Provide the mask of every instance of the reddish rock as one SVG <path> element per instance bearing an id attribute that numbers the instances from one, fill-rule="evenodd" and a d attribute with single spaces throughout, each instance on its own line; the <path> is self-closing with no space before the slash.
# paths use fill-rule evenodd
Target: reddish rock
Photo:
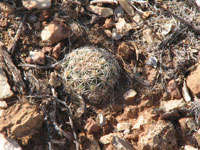
<path id="1" fill-rule="evenodd" d="M 42 30 L 41 35 L 42 40 L 48 42 L 52 44 L 56 43 L 71 36 L 72 32 L 70 28 L 65 24 L 64 23 L 62 20 L 58 19 L 54 19 L 53 21 Z"/>
<path id="2" fill-rule="evenodd" d="M 200 65 L 198 65 L 196 70 L 192 71 L 190 75 L 188 76 L 186 82 L 188 87 L 195 96 L 199 96 L 200 94 Z"/>
<path id="3" fill-rule="evenodd" d="M 173 80 L 169 81 L 167 88 L 167 91 L 170 95 L 171 99 L 181 99 L 182 97 L 180 93 L 179 89 L 175 81 L 176 80 Z"/>
<path id="4" fill-rule="evenodd" d="M 197 130 L 198 127 L 195 121 L 192 117 L 188 118 L 183 118 L 179 119 L 179 123 L 182 131 L 184 133 L 188 133 L 188 132 Z"/>
<path id="5" fill-rule="evenodd" d="M 113 27 L 113 22 L 112 18 L 107 18 L 105 21 L 104 25 L 103 26 L 104 28 L 109 29 Z"/>
<path id="6" fill-rule="evenodd" d="M 27 57 L 25 61 L 28 63 L 38 64 L 43 65 L 45 64 L 45 53 L 42 51 L 30 51 L 29 56 L 30 57 Z"/>
<path id="7" fill-rule="evenodd" d="M 133 54 L 133 50 L 132 52 L 131 50 L 127 43 L 126 42 L 122 42 L 118 47 L 117 52 L 122 58 L 127 59 Z"/>
<path id="8" fill-rule="evenodd" d="M 87 121 L 87 122 L 85 126 L 85 128 L 89 134 L 99 132 L 100 130 L 100 128 L 95 121 L 91 118 L 90 117 Z"/>
<path id="9" fill-rule="evenodd" d="M 61 53 L 61 48 L 62 44 L 60 43 L 59 43 L 53 48 L 52 55 L 55 59 L 58 59 Z"/>
<path id="10" fill-rule="evenodd" d="M 123 115 L 125 118 L 132 119 L 136 119 L 138 115 L 138 112 L 139 110 L 137 106 L 127 106 L 129 107 L 125 107 Z"/>

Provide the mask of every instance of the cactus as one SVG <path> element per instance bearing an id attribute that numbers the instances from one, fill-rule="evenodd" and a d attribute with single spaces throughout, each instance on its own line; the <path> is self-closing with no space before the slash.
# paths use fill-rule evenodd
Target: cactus
<path id="1" fill-rule="evenodd" d="M 108 99 L 112 94 L 114 87 L 119 80 L 120 79 L 121 71 L 120 67 L 117 61 L 113 56 L 112 54 L 101 48 L 99 48 L 92 46 L 84 46 L 86 47 L 79 48 L 74 50 L 65 57 L 65 60 L 63 64 L 63 78 L 65 82 L 65 87 L 69 92 L 69 90 L 74 93 L 84 97 L 88 99 L 90 103 L 96 104 L 100 102 L 104 99 Z"/>

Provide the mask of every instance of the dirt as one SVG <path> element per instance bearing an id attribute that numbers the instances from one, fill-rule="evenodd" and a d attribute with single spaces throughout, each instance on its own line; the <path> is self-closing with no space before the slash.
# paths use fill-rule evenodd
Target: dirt
<path id="1" fill-rule="evenodd" d="M 115 10 L 119 5 L 107 3 L 101 3 L 94 6 L 110 8 L 108 14 L 95 14 L 88 9 L 89 1 L 76 1 L 56 0 L 52 1 L 52 8 L 41 10 L 28 10 L 23 7 L 21 0 L 15 0 L 12 4 L 12 0 L 4 0 L 5 3 L 15 5 L 4 10 L 0 7 L 1 12 L 0 17 L 0 41 L 8 48 L 12 46 L 13 38 L 17 32 L 21 22 L 25 17 L 23 28 L 20 36 L 17 41 L 14 53 L 9 53 L 15 66 L 20 70 L 20 74 L 26 87 L 24 91 L 19 89 L 19 84 L 16 83 L 11 70 L 9 70 L 8 64 L 4 63 L 3 68 L 14 96 L 4 100 L 8 103 L 8 108 L 2 109 L 0 117 L 0 132 L 9 137 L 14 139 L 19 143 L 23 150 L 28 150 L 32 149 L 37 150 L 65 150 L 63 149 L 75 150 L 77 146 L 82 150 L 98 149 L 107 150 L 118 149 L 122 146 L 140 150 L 153 149 L 160 150 L 171 149 L 178 150 L 186 145 L 190 145 L 198 149 L 200 148 L 198 136 L 199 124 L 199 70 L 200 46 L 198 28 L 200 24 L 199 20 L 200 16 L 200 8 L 194 2 L 182 1 L 177 0 L 173 1 L 166 0 L 159 3 L 153 0 L 147 4 L 143 4 L 138 1 L 134 3 L 134 15 L 132 16 L 125 11 L 120 14 L 120 20 L 116 15 L 111 13 L 110 10 Z M 77 48 L 82 47 L 87 45 L 92 45 L 103 48 L 110 52 L 118 61 L 122 70 L 122 76 L 119 83 L 114 89 L 114 94 L 105 102 L 93 105 L 82 99 L 78 95 L 68 92 L 62 79 L 63 68 L 59 63 L 64 59 L 65 55 Z M 62 26 L 69 29 L 70 33 L 66 31 L 68 35 L 62 41 L 57 41 L 56 36 L 49 42 L 42 41 L 41 36 L 41 31 L 56 19 L 62 20 Z M 167 102 L 183 99 L 182 87 L 185 80 L 187 84 L 191 98 L 191 102 L 184 102 L 184 112 L 174 104 L 172 109 L 168 108 Z M 128 101 L 124 100 L 123 94 L 130 89 L 134 89 L 137 93 L 133 99 Z M 33 60 L 30 61 L 30 51 L 38 50 L 35 54 L 42 53 L 42 57 L 38 55 L 40 62 Z M 195 129 L 188 127 L 182 127 L 186 117 L 190 117 L 191 122 L 195 125 Z M 117 132 L 117 126 L 121 123 L 132 123 L 128 127 Z M 113 34 L 115 28 L 123 36 L 117 41 Z M 160 112 L 161 104 L 165 104 L 166 109 L 165 116 Z M 195 114 L 191 111 L 193 107 L 193 101 L 195 104 Z M 98 118 L 100 113 L 104 118 Z M 3 56 L 1 56 L 1 62 L 3 62 Z M 51 66 L 58 62 L 58 65 Z M 116 144 L 116 138 L 119 143 Z"/>

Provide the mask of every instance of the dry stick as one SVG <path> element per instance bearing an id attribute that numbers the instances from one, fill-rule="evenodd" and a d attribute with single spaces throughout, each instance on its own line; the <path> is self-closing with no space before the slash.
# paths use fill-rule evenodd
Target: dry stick
<path id="1" fill-rule="evenodd" d="M 177 19 L 183 24 L 188 27 L 188 29 L 194 32 L 195 33 L 200 34 L 200 26 L 194 26 L 190 23 L 192 22 L 187 21 L 179 16 L 164 8 L 160 5 L 157 6 L 162 9 L 162 10 L 166 12 Z"/>
<path id="2" fill-rule="evenodd" d="M 51 88 L 52 94 L 53 92 L 53 97 L 56 102 L 60 103 L 66 107 L 68 111 L 69 117 L 69 123 L 71 127 L 75 141 L 73 142 L 75 142 L 76 150 L 80 150 L 80 148 L 77 135 L 75 131 L 74 124 L 73 123 L 71 110 L 69 106 L 63 101 L 59 100 L 56 95 L 57 95 L 55 89 L 53 88 Z"/>
<path id="3" fill-rule="evenodd" d="M 21 75 L 20 71 L 18 70 L 12 61 L 12 59 L 10 55 L 7 51 L 6 47 L 4 46 L 2 42 L 0 42 L 0 54 L 3 56 L 4 60 L 5 63 L 9 70 L 12 74 L 13 78 L 13 80 L 18 89 L 20 89 L 19 92 L 23 93 L 26 87 L 22 78 Z"/>
<path id="4" fill-rule="evenodd" d="M 11 45 L 8 49 L 7 51 L 11 54 L 13 54 L 16 46 L 16 44 L 19 38 L 23 28 L 24 24 L 25 23 L 23 23 L 26 17 L 26 14 L 23 18 L 23 20 L 22 20 L 18 29 L 13 40 Z"/>

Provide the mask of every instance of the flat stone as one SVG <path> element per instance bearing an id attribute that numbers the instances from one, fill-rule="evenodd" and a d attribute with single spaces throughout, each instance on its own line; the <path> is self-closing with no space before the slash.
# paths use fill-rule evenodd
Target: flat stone
<path id="1" fill-rule="evenodd" d="M 123 131 L 131 128 L 132 124 L 131 123 L 127 123 L 125 122 L 123 123 L 118 123 L 117 126 L 117 131 Z"/>
<path id="2" fill-rule="evenodd" d="M 100 16 L 108 18 L 106 17 L 108 17 L 112 15 L 113 15 L 113 10 L 110 8 L 105 7 L 101 7 L 93 5 L 89 5 L 87 6 L 87 10 L 88 10 Z"/>
<path id="3" fill-rule="evenodd" d="M 187 78 L 186 82 L 188 87 L 195 96 L 199 96 L 200 94 L 200 65 L 198 65 L 196 69 L 197 70 L 192 71 L 191 73 Z"/>
<path id="4" fill-rule="evenodd" d="M 0 100 L 10 98 L 12 95 L 13 97 L 13 92 L 11 91 L 10 86 L 8 83 L 7 77 L 6 77 L 5 73 L 1 67 L 0 68 L 0 90 L 1 88 L 0 96 Z"/>
<path id="5" fill-rule="evenodd" d="M 8 106 L 6 102 L 4 101 L 0 101 L 0 109 L 6 109 Z"/>
<path id="6" fill-rule="evenodd" d="M 71 30 L 62 20 L 58 19 L 54 19 L 49 25 L 45 26 L 41 33 L 41 38 L 42 40 L 50 43 L 53 44 L 65 39 L 71 36 L 72 32 Z"/>
<path id="7" fill-rule="evenodd" d="M 178 146 L 177 145 L 176 136 L 176 132 L 172 123 L 163 121 L 164 120 L 159 120 L 158 122 L 154 123 L 152 123 L 149 127 L 144 130 L 146 131 L 139 135 L 141 136 L 140 137 L 138 143 L 138 149 L 144 150 L 148 149 L 149 150 L 176 150 Z"/>
<path id="8" fill-rule="evenodd" d="M 19 145 L 16 140 L 6 137 L 2 134 L 0 134 L 0 150 L 22 150 L 22 149 Z"/>
<path id="9" fill-rule="evenodd" d="M 123 96 L 125 100 L 125 101 L 129 101 L 129 102 L 134 100 L 134 99 L 137 94 L 138 93 L 134 90 L 132 89 L 130 89 L 124 93 Z"/>
<path id="10" fill-rule="evenodd" d="M 118 1 L 121 6 L 126 12 L 128 14 L 131 16 L 135 15 L 134 14 L 134 10 L 133 7 L 129 4 L 128 0 L 118 0 Z"/>
<path id="11" fill-rule="evenodd" d="M 51 0 L 22 0 L 23 6 L 29 10 L 36 8 L 37 9 L 46 9 L 51 7 Z"/>
<path id="12" fill-rule="evenodd" d="M 182 112 L 187 111 L 186 106 L 187 105 L 183 99 L 179 99 L 181 100 L 175 100 L 165 101 L 161 101 L 159 109 L 159 113 L 161 116 L 161 118 L 175 117 L 179 117 L 179 112 Z"/>
<path id="13" fill-rule="evenodd" d="M 130 143 L 127 141 L 123 139 L 116 136 L 114 136 L 112 140 L 112 145 L 118 150 L 133 150 L 133 149 Z"/>
<path id="14" fill-rule="evenodd" d="M 22 103 L 16 103 L 16 104 L 10 107 L 5 110 L 0 118 L 0 131 L 1 133 L 5 133 L 6 132 L 9 137 L 19 138 L 22 137 L 26 136 L 30 136 L 38 132 L 43 123 L 43 113 L 39 111 L 37 107 L 28 103 L 20 104 Z"/>

